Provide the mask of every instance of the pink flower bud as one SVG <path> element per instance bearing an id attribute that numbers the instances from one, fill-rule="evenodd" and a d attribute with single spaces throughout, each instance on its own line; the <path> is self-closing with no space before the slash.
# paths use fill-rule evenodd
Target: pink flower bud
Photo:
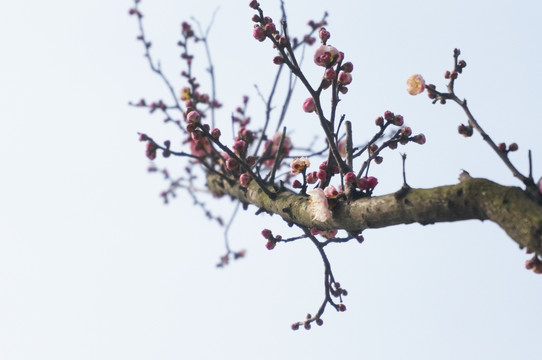
<path id="1" fill-rule="evenodd" d="M 246 173 L 242 173 L 239 178 L 239 183 L 240 181 L 241 186 L 246 187 L 247 187 L 250 182 L 252 179 L 250 175 Z"/>
<path id="2" fill-rule="evenodd" d="M 264 28 L 267 34 L 272 34 L 276 32 L 276 27 L 274 23 L 270 22 L 271 23 L 267 23 Z"/>
<path id="3" fill-rule="evenodd" d="M 226 168 L 231 171 L 237 171 L 239 168 L 239 164 L 236 160 L 232 158 L 228 158 L 226 161 Z"/>
<path id="4" fill-rule="evenodd" d="M 370 176 L 372 177 L 364 177 L 359 179 L 358 182 L 358 187 L 362 190 L 367 190 L 374 189 L 378 183 L 378 180 L 374 177 Z"/>
<path id="5" fill-rule="evenodd" d="M 261 232 L 262 236 L 266 239 L 268 239 L 268 240 L 273 238 L 272 231 L 268 229 L 263 229 Z"/>
<path id="6" fill-rule="evenodd" d="M 195 110 L 188 112 L 186 116 L 186 121 L 190 124 L 194 124 L 198 123 L 201 118 L 201 116 L 199 112 Z"/>
<path id="7" fill-rule="evenodd" d="M 250 0 L 249 6 L 254 9 L 255 9 L 255 10 L 259 8 L 260 4 L 256 0 L 252 0 L 251 2 Z"/>
<path id="8" fill-rule="evenodd" d="M 276 244 L 276 242 L 272 240 L 270 240 L 265 244 L 267 245 L 265 245 L 268 250 L 273 250 L 275 248 Z"/>
<path id="9" fill-rule="evenodd" d="M 327 175 L 326 171 L 324 170 L 319 170 L 317 173 L 317 178 L 322 181 L 324 181 L 326 179 Z"/>
<path id="10" fill-rule="evenodd" d="M 344 181 L 347 183 L 355 183 L 357 180 L 356 175 L 352 172 L 347 172 L 344 177 Z"/>
<path id="11" fill-rule="evenodd" d="M 218 140 L 220 138 L 221 134 L 221 133 L 220 129 L 216 128 L 214 128 L 211 133 L 211 135 L 213 138 Z"/>
<path id="12" fill-rule="evenodd" d="M 381 116 L 380 116 L 375 119 L 375 125 L 380 126 L 378 127 L 382 127 L 384 124 L 384 118 Z"/>
<path id="13" fill-rule="evenodd" d="M 418 144 L 422 145 L 426 143 L 426 138 L 424 134 L 417 134 L 419 135 L 415 135 L 412 139 L 412 141 Z"/>
<path id="14" fill-rule="evenodd" d="M 253 30 L 253 37 L 257 40 L 261 42 L 263 42 L 266 38 L 266 32 L 261 26 L 257 25 L 256 24 Z"/>
<path id="15" fill-rule="evenodd" d="M 338 80 L 339 84 L 343 85 L 347 85 L 351 83 L 352 81 L 352 75 L 349 73 L 342 71 L 340 73 L 339 71 Z"/>
<path id="16" fill-rule="evenodd" d="M 404 119 L 402 115 L 395 115 L 392 121 L 393 124 L 397 126 L 402 126 L 404 123 Z"/>
<path id="17" fill-rule="evenodd" d="M 294 188 L 298 188 L 296 189 L 302 188 L 302 185 L 300 181 L 296 179 L 296 180 L 293 181 L 292 186 Z"/>
<path id="18" fill-rule="evenodd" d="M 400 133 L 402 137 L 410 137 L 412 133 L 412 131 L 410 127 L 405 127 L 401 129 Z"/>
<path id="19" fill-rule="evenodd" d="M 305 112 L 310 113 L 314 111 L 315 111 L 316 108 L 314 100 L 312 97 L 310 97 L 305 100 L 302 107 Z"/>
<path id="20" fill-rule="evenodd" d="M 319 31 L 319 36 L 323 44 L 325 44 L 330 37 L 330 33 L 326 29 L 322 27 Z"/>
<path id="21" fill-rule="evenodd" d="M 351 73 L 353 70 L 353 64 L 350 62 L 346 62 L 341 66 L 341 70 L 342 70 L 347 73 Z"/>
<path id="22" fill-rule="evenodd" d="M 324 79 L 330 81 L 332 81 L 336 76 L 336 71 L 332 68 L 327 68 L 324 74 Z"/>
<path id="23" fill-rule="evenodd" d="M 246 145 L 245 141 L 241 140 L 239 140 L 235 142 L 232 147 L 234 151 L 235 151 L 237 155 L 242 155 L 244 152 Z"/>
<path id="24" fill-rule="evenodd" d="M 407 80 L 407 92 L 411 95 L 415 95 L 419 94 L 424 91 L 425 87 L 425 81 L 421 75 L 417 74 L 410 76 Z"/>
<path id="25" fill-rule="evenodd" d="M 281 56 L 275 56 L 273 59 L 273 63 L 277 65 L 281 65 L 284 64 L 284 58 Z"/>
<path id="26" fill-rule="evenodd" d="M 147 141 L 146 148 L 146 155 L 150 160 L 154 160 L 156 158 L 156 154 L 157 146 L 154 142 L 150 141 Z"/>

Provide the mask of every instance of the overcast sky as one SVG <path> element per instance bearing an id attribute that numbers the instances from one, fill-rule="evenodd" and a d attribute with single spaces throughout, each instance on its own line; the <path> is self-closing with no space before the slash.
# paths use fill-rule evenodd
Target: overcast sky
<path id="1" fill-rule="evenodd" d="M 255 207 L 239 214 L 230 232 L 231 247 L 247 249 L 247 257 L 219 271 L 214 265 L 224 252 L 223 229 L 208 221 L 185 193 L 165 207 L 158 194 L 168 185 L 158 175 L 148 174 L 143 144 L 137 141 L 137 131 L 179 142 L 178 132 L 162 123 L 162 118 L 128 106 L 128 101 L 169 99 L 161 81 L 148 70 L 137 35 L 137 22 L 127 14 L 132 1 L 27 0 L 0 3 L 0 165 L 0 358 L 5 360 L 48 359 L 330 359 L 510 359 L 533 358 L 539 351 L 542 317 L 542 278 L 524 269 L 525 253 L 495 224 L 476 221 L 428 226 L 412 225 L 364 232 L 366 243 L 339 245 L 328 250 L 336 277 L 348 291 L 345 314 L 327 309 L 322 327 L 292 332 L 290 324 L 317 310 L 323 295 L 323 266 L 315 248 L 302 241 L 267 251 L 259 231 L 265 227 L 286 236 L 297 235 L 276 217 L 254 216 Z M 406 77 L 421 72 L 428 81 L 444 86 L 443 72 L 451 68 L 453 47 L 459 47 L 468 65 L 456 86 L 459 96 L 467 98 L 475 116 L 497 142 L 517 142 L 520 150 L 511 159 L 527 174 L 527 149 L 533 150 L 535 178 L 542 176 L 542 121 L 540 109 L 542 74 L 542 4 L 538 1 L 333 1 L 291 1 L 286 2 L 291 33 L 304 34 L 307 22 L 329 11 L 330 41 L 354 63 L 353 82 L 339 109 L 353 122 L 354 133 L 360 144 L 371 137 L 375 129 L 373 120 L 387 110 L 402 114 L 415 133 L 426 133 L 427 145 L 402 148 L 408 154 L 407 175 L 411 187 L 429 187 L 456 183 L 460 169 L 508 185 L 521 185 L 477 135 L 467 140 L 456 133 L 457 126 L 466 120 L 457 106 L 432 105 L 425 95 L 413 97 L 405 92 Z M 180 22 L 193 16 L 206 25 L 219 7 L 210 37 L 217 74 L 218 96 L 224 106 L 219 118 L 224 127 L 243 95 L 250 95 L 253 122 L 264 117 L 253 84 L 267 92 L 275 67 L 270 60 L 275 54 L 270 45 L 253 40 L 250 1 L 193 1 L 143 0 L 141 5 L 154 54 L 178 90 L 181 85 L 178 40 Z M 315 127 L 314 118 L 300 110 L 306 93 L 298 87 L 286 124 L 294 141 L 303 142 Z M 396 152 L 386 154 L 383 164 L 373 169 L 380 182 L 376 195 L 396 191 L 401 185 L 400 156 Z M 226 218 L 234 207 L 228 199 L 206 201 L 213 212 Z M 278 0 L 261 0 L 264 10 L 277 21 L 280 15 Z M 308 60 L 303 66 L 312 82 L 318 82 L 321 70 Z M 159 160 L 177 174 L 183 170 L 182 160 Z M 208 86 L 201 52 L 195 62 L 204 86 Z"/>

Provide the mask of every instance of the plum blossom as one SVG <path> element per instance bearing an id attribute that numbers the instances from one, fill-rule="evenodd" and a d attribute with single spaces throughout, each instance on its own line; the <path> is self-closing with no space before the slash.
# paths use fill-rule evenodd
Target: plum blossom
<path id="1" fill-rule="evenodd" d="M 313 220 L 321 222 L 327 221 L 332 218 L 332 214 L 329 208 L 328 202 L 326 196 L 321 188 L 319 188 L 306 190 L 309 197 L 309 212 L 311 213 Z"/>
<path id="2" fill-rule="evenodd" d="M 336 188 L 332 185 L 328 185 L 324 190 L 324 194 L 325 194 L 327 198 L 334 198 L 338 196 L 339 194 L 339 193 Z"/>
<path id="3" fill-rule="evenodd" d="M 339 52 L 336 48 L 328 45 L 320 45 L 315 52 L 314 57 L 314 61 L 316 65 L 327 67 L 333 65 L 339 60 L 341 56 Z"/>
<path id="4" fill-rule="evenodd" d="M 304 172 L 310 165 L 310 162 L 308 158 L 304 157 L 300 157 L 298 158 L 294 158 L 291 163 L 290 165 L 292 174 L 296 174 Z"/>
<path id="5" fill-rule="evenodd" d="M 418 74 L 414 74 L 407 79 L 407 90 L 410 95 L 415 95 L 419 94 L 424 91 L 425 87 L 425 81 L 422 76 Z"/>

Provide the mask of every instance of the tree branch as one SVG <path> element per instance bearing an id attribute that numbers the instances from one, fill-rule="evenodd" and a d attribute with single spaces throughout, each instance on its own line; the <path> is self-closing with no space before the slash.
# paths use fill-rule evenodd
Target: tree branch
<path id="1" fill-rule="evenodd" d="M 274 200 L 270 199 L 257 184 L 251 184 L 245 189 L 236 184 L 231 185 L 212 173 L 207 178 L 207 184 L 211 192 L 217 195 L 228 195 L 245 203 L 251 204 L 268 213 L 280 215 L 285 221 L 309 228 L 316 228 L 321 230 L 342 229 L 354 234 L 369 228 L 381 228 L 401 224 L 419 223 L 424 225 L 442 222 L 449 222 L 473 219 L 494 221 L 515 241 L 522 247 L 526 247 L 537 254 L 542 254 L 542 207 L 534 201 L 520 188 L 503 186 L 483 178 L 470 178 L 458 184 L 425 189 L 411 189 L 407 195 L 398 200 L 393 194 L 384 195 L 370 198 L 361 198 L 350 202 L 340 201 L 333 207 L 333 218 L 325 222 L 314 221 L 309 211 L 308 197 L 296 194 L 286 189 L 277 194 Z"/>

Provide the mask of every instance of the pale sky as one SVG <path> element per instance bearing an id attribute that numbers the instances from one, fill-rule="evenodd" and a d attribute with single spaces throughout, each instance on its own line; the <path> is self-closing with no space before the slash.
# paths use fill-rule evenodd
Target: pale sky
<path id="1" fill-rule="evenodd" d="M 528 256 L 495 224 L 476 221 L 428 226 L 412 225 L 364 232 L 366 243 L 337 246 L 328 249 L 336 277 L 348 291 L 345 314 L 326 309 L 323 326 L 292 332 L 290 324 L 317 310 L 323 298 L 323 268 L 316 249 L 307 242 L 280 245 L 270 252 L 259 232 L 265 227 L 285 236 L 298 234 L 275 217 L 255 216 L 253 207 L 239 214 L 230 232 L 231 247 L 247 249 L 247 257 L 219 270 L 214 266 L 224 249 L 222 229 L 207 221 L 185 193 L 165 207 L 158 194 L 168 185 L 158 175 L 148 174 L 143 144 L 137 141 L 137 132 L 179 141 L 174 128 L 163 125 L 161 117 L 127 106 L 129 100 L 168 98 L 160 80 L 149 71 L 138 41 L 136 20 L 127 15 L 132 1 L 4 1 L 0 5 L 0 119 L 2 179 L 0 189 L 0 360 L 52 359 L 330 359 L 523 359 L 537 357 L 541 334 L 542 277 L 523 269 Z M 387 109 L 402 114 L 415 133 L 424 132 L 428 141 L 423 147 L 412 144 L 402 150 L 408 154 L 407 177 L 412 188 L 454 184 L 461 169 L 506 185 L 521 186 L 477 135 L 465 140 L 455 130 L 466 119 L 456 105 L 432 105 L 425 95 L 413 97 L 405 92 L 406 77 L 421 72 L 427 81 L 444 86 L 443 72 L 451 67 L 453 47 L 459 47 L 468 65 L 456 86 L 459 95 L 467 98 L 475 116 L 497 142 L 517 142 L 520 150 L 510 156 L 518 167 L 527 173 L 527 149 L 533 150 L 535 178 L 542 176 L 542 155 L 540 102 L 542 77 L 542 4 L 538 1 L 330 1 L 286 1 L 291 32 L 304 34 L 307 22 L 329 11 L 330 41 L 354 63 L 353 82 L 338 111 L 348 115 L 359 143 L 373 136 L 373 120 Z M 154 53 L 178 90 L 181 85 L 178 40 L 179 23 L 193 16 L 206 25 L 219 6 L 210 38 L 217 73 L 218 97 L 225 106 L 219 115 L 225 125 L 243 95 L 250 95 L 253 121 L 263 116 L 253 85 L 268 90 L 274 69 L 271 45 L 253 40 L 250 1 L 194 1 L 143 0 L 141 6 Z M 379 179 L 376 195 L 393 192 L 401 186 L 400 156 L 392 151 L 374 173 Z M 300 108 L 307 92 L 297 88 L 286 124 L 294 140 L 316 125 Z M 233 208 L 231 201 L 206 199 L 211 210 L 226 217 Z M 260 0 L 264 10 L 278 22 L 279 1 Z M 158 161 L 178 174 L 184 167 L 177 158 Z M 303 67 L 314 83 L 322 74 L 310 60 Z M 205 72 L 200 72 L 203 85 L 208 85 Z"/>

